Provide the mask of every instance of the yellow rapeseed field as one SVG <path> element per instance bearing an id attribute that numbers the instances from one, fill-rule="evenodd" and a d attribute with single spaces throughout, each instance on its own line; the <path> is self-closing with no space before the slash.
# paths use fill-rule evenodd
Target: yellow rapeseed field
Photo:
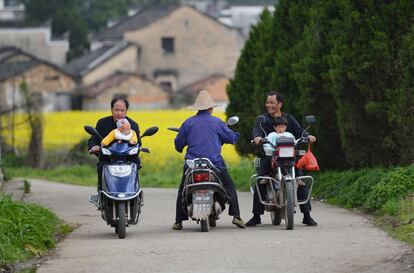
<path id="1" fill-rule="evenodd" d="M 129 111 L 128 116 L 139 123 L 141 132 L 152 126 L 159 126 L 159 131 L 156 135 L 149 137 L 143 138 L 143 146 L 151 149 L 151 155 L 143 154 L 141 157 L 144 161 L 154 163 L 161 166 L 166 164 L 167 160 L 174 158 L 182 159 L 184 155 L 176 152 L 174 148 L 174 138 L 177 133 L 167 130 L 168 127 L 179 127 L 185 119 L 194 114 L 194 111 L 182 110 L 159 110 L 157 111 Z M 45 149 L 49 149 L 70 148 L 81 140 L 90 136 L 83 130 L 83 125 L 90 125 L 95 126 L 98 119 L 111 114 L 109 110 L 107 111 L 97 111 L 93 112 L 79 111 L 48 113 L 44 115 L 44 137 L 43 142 Z M 29 129 L 28 124 L 23 121 L 24 117 L 21 115 L 16 117 L 16 124 L 21 124 L 15 128 L 15 142 L 19 148 L 27 147 L 29 139 Z M 223 157 L 230 163 L 237 163 L 241 160 L 236 152 L 233 145 L 224 145 L 223 150 Z M 6 130 L 1 133 L 10 145 L 11 142 L 11 134 Z M 223 120 L 226 118 L 224 112 L 216 111 L 212 114 Z"/>

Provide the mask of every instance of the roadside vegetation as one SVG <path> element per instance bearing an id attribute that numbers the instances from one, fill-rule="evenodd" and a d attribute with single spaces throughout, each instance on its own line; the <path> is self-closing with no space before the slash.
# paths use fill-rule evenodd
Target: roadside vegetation
<path id="1" fill-rule="evenodd" d="M 26 204 L 22 202 L 13 201 L 11 197 L 7 195 L 0 195 L 0 271 L 11 272 L 15 271 L 13 265 L 19 262 L 26 260 L 30 258 L 43 256 L 49 249 L 54 248 L 57 242 L 58 238 L 61 238 L 73 230 L 73 228 L 59 220 L 56 215 L 49 210 L 33 204 Z"/>
<path id="2" fill-rule="evenodd" d="M 385 169 L 380 168 L 376 168 L 353 171 L 343 171 L 345 172 L 333 171 L 323 172 L 317 175 L 313 195 L 318 198 L 326 201 L 327 203 L 351 209 L 356 209 L 374 215 L 376 223 L 385 228 L 393 237 L 406 242 L 414 247 L 414 165 L 406 167 L 401 167 Z"/>

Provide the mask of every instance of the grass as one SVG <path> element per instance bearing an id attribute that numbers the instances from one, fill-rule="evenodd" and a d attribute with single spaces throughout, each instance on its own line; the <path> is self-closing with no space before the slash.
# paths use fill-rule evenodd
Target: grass
<path id="1" fill-rule="evenodd" d="M 74 229 L 65 224 L 54 214 L 49 210 L 33 204 L 26 204 L 21 202 L 13 201 L 9 195 L 0 195 L 0 268 L 21 261 L 26 260 L 34 256 L 42 256 L 51 248 L 55 247 L 57 240 L 55 235 L 63 236 Z"/>
<path id="2" fill-rule="evenodd" d="M 385 209 L 384 213 L 378 217 L 378 221 L 381 225 L 385 227 L 386 231 L 392 236 L 399 240 L 407 242 L 414 247 L 414 195 L 408 195 L 404 200 L 394 201 L 388 202 L 384 208 Z"/>
<path id="3" fill-rule="evenodd" d="M 374 168 L 354 171 L 336 172 L 338 171 L 322 172 L 316 176 L 316 181 L 313 193 L 317 198 L 324 199 L 327 203 L 351 209 L 355 208 L 371 214 L 375 216 L 375 222 L 382 227 L 393 237 L 408 243 L 414 247 L 414 165 L 387 169 L 379 168 Z"/>

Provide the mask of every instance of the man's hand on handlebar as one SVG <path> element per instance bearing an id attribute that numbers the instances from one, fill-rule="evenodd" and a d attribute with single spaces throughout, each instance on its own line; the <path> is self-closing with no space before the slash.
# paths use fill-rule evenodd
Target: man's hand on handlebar
<path id="1" fill-rule="evenodd" d="M 312 135 L 309 135 L 308 138 L 311 143 L 316 142 L 316 137 Z"/>
<path id="2" fill-rule="evenodd" d="M 90 154 L 98 154 L 100 150 L 100 146 L 97 145 L 92 147 L 91 148 L 89 151 Z"/>
<path id="3" fill-rule="evenodd" d="M 259 137 L 255 137 L 253 140 L 253 142 L 257 145 L 259 145 L 261 143 L 262 137 L 258 136 Z"/>

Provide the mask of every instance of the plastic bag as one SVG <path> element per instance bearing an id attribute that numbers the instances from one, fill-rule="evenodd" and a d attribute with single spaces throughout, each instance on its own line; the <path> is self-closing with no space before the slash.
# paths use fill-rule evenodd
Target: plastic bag
<path id="1" fill-rule="evenodd" d="M 315 157 L 311 151 L 311 144 L 309 143 L 307 152 L 298 160 L 295 166 L 296 166 L 296 168 L 312 171 L 316 171 L 320 169 L 319 168 L 317 161 Z"/>

